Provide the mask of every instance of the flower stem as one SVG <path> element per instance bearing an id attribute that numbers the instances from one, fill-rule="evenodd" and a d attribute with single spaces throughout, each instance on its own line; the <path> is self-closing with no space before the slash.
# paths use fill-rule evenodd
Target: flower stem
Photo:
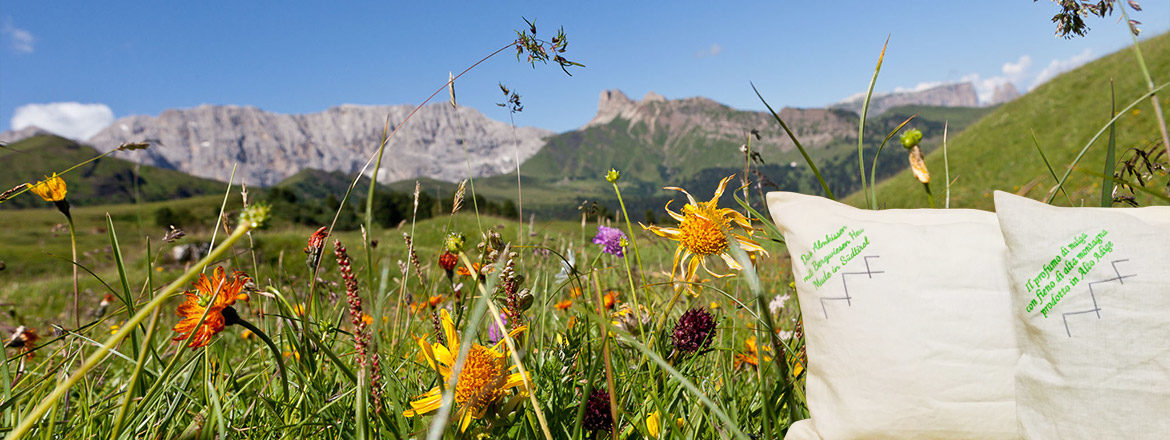
<path id="1" fill-rule="evenodd" d="M 222 313 L 225 319 L 225 324 L 229 325 L 233 324 L 237 324 L 252 332 L 268 346 L 277 362 L 281 378 L 283 395 L 287 399 L 289 395 L 286 370 L 283 361 L 282 353 L 278 348 L 262 330 L 240 317 L 233 307 L 224 307 Z"/>

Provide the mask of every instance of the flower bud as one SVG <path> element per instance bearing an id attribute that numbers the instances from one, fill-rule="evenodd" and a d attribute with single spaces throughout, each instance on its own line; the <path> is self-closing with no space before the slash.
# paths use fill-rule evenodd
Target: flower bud
<path id="1" fill-rule="evenodd" d="M 447 234 L 444 241 L 444 246 L 447 251 L 453 253 L 460 253 L 464 248 L 467 240 L 463 234 L 456 232 L 452 232 Z"/>
<path id="2" fill-rule="evenodd" d="M 606 181 L 610 183 L 615 183 L 619 180 L 620 176 L 620 172 L 612 168 L 606 173 L 605 177 Z"/>
<path id="3" fill-rule="evenodd" d="M 241 222 L 248 225 L 249 229 L 259 229 L 265 227 L 271 215 L 271 208 L 267 203 L 257 202 L 249 206 L 241 213 L 240 218 Z"/>
<path id="4" fill-rule="evenodd" d="M 918 145 L 922 139 L 923 135 L 921 131 L 917 129 L 910 129 L 902 134 L 900 139 L 903 146 L 908 149 L 912 148 Z"/>

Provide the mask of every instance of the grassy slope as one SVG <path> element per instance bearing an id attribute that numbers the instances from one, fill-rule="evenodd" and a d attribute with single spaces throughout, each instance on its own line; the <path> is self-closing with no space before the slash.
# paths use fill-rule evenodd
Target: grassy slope
<path id="1" fill-rule="evenodd" d="M 1132 49 L 1126 48 L 1053 79 L 1024 96 L 999 108 L 960 134 L 951 136 L 948 145 L 950 177 L 957 180 L 951 189 L 951 206 L 990 209 L 993 205 L 991 194 L 995 189 L 1016 192 L 1038 181 L 1026 195 L 1039 199 L 1055 183 L 1033 145 L 1030 132 L 1034 131 L 1041 147 L 1058 174 L 1062 174 L 1078 152 L 1109 119 L 1110 105 L 1109 81 L 1113 78 L 1118 109 L 1127 105 L 1147 90 Z M 1118 154 L 1131 147 L 1149 145 L 1159 138 L 1152 107 L 1147 100 L 1119 120 L 1117 135 Z M 907 171 L 878 184 L 879 205 L 887 208 L 926 207 L 928 203 L 921 187 Z M 1142 51 L 1157 85 L 1170 79 L 1170 36 L 1164 34 L 1142 42 Z M 1099 199 L 1100 179 L 1075 171 L 1066 185 L 1075 205 L 1086 204 L 1095 205 Z M 944 196 L 943 158 L 941 149 L 937 149 L 926 158 L 933 182 L 932 187 L 940 207 Z M 1099 173 L 1103 168 L 1107 139 L 1104 135 L 1088 152 L 1078 166 Z M 860 194 L 853 194 L 846 200 L 853 205 L 865 205 Z M 1170 93 L 1161 93 L 1160 100 L 1164 109 L 1170 108 Z M 1055 203 L 1068 204 L 1062 195 Z"/>
<path id="2" fill-rule="evenodd" d="M 134 200 L 134 177 L 138 178 L 139 199 L 143 201 L 168 200 L 222 192 L 224 185 L 217 181 L 195 177 L 178 171 L 146 166 L 137 166 L 133 162 L 111 157 L 105 157 L 81 167 L 63 176 L 69 188 L 68 199 L 75 206 L 130 202 Z M 0 163 L 4 164 L 5 170 L 0 175 L 0 188 L 7 189 L 25 182 L 34 182 L 55 171 L 60 171 L 101 154 L 95 149 L 58 136 L 42 135 L 16 142 L 0 150 Z M 0 204 L 0 208 L 42 207 L 46 204 L 30 192 Z"/>

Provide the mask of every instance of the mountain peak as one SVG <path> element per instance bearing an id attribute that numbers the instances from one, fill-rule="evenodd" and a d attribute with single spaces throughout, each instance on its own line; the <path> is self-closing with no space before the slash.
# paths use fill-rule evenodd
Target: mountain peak
<path id="1" fill-rule="evenodd" d="M 924 105 L 950 107 L 979 107 L 979 101 L 973 84 L 968 82 L 928 85 L 911 90 L 905 90 L 890 92 L 875 92 L 871 97 L 868 111 L 868 115 L 873 116 L 879 115 L 888 108 L 904 105 Z M 865 93 L 858 93 L 828 107 L 831 108 L 841 108 L 860 114 L 864 103 Z"/>
<path id="2" fill-rule="evenodd" d="M 663 96 L 656 93 L 650 90 L 642 99 L 642 103 L 657 102 L 666 102 L 666 98 Z"/>

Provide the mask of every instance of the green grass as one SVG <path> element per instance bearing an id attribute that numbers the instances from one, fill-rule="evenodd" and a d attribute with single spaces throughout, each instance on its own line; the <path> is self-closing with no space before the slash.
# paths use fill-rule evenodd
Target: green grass
<path id="1" fill-rule="evenodd" d="M 1131 48 L 1126 48 L 1079 68 L 1062 74 L 1020 98 L 1001 106 L 959 134 L 952 134 L 948 142 L 950 177 L 958 180 L 951 186 L 951 207 L 989 209 L 993 207 L 992 191 L 1022 192 L 1029 197 L 1043 198 L 1055 182 L 1033 144 L 1031 133 L 1035 133 L 1039 145 L 1059 176 L 1091 137 L 1110 120 L 1110 79 L 1115 86 L 1117 107 L 1122 108 L 1148 91 Z M 1147 100 L 1119 120 L 1117 126 L 1117 150 L 1119 154 L 1132 147 L 1147 147 L 1160 141 L 1152 106 Z M 907 170 L 877 185 L 878 200 L 884 208 L 926 207 L 928 202 L 921 186 Z M 1142 49 L 1155 82 L 1170 80 L 1170 36 L 1164 34 L 1142 42 Z M 1074 171 L 1066 185 L 1073 205 L 1096 205 L 1100 196 L 1100 178 Z M 945 184 L 942 152 L 938 142 L 926 140 L 933 152 L 927 155 L 927 164 L 932 176 L 931 187 L 940 206 L 945 195 Z M 1107 137 L 1101 137 L 1077 166 L 1100 174 L 1103 167 Z M 857 206 L 864 206 L 864 197 L 854 193 L 846 201 Z M 1160 93 L 1159 98 L 1163 108 L 1170 107 L 1170 93 Z M 906 155 L 899 147 L 887 152 L 904 160 Z M 1056 203 L 1069 204 L 1062 195 L 1057 195 Z M 932 129 L 928 137 L 941 134 Z"/>

